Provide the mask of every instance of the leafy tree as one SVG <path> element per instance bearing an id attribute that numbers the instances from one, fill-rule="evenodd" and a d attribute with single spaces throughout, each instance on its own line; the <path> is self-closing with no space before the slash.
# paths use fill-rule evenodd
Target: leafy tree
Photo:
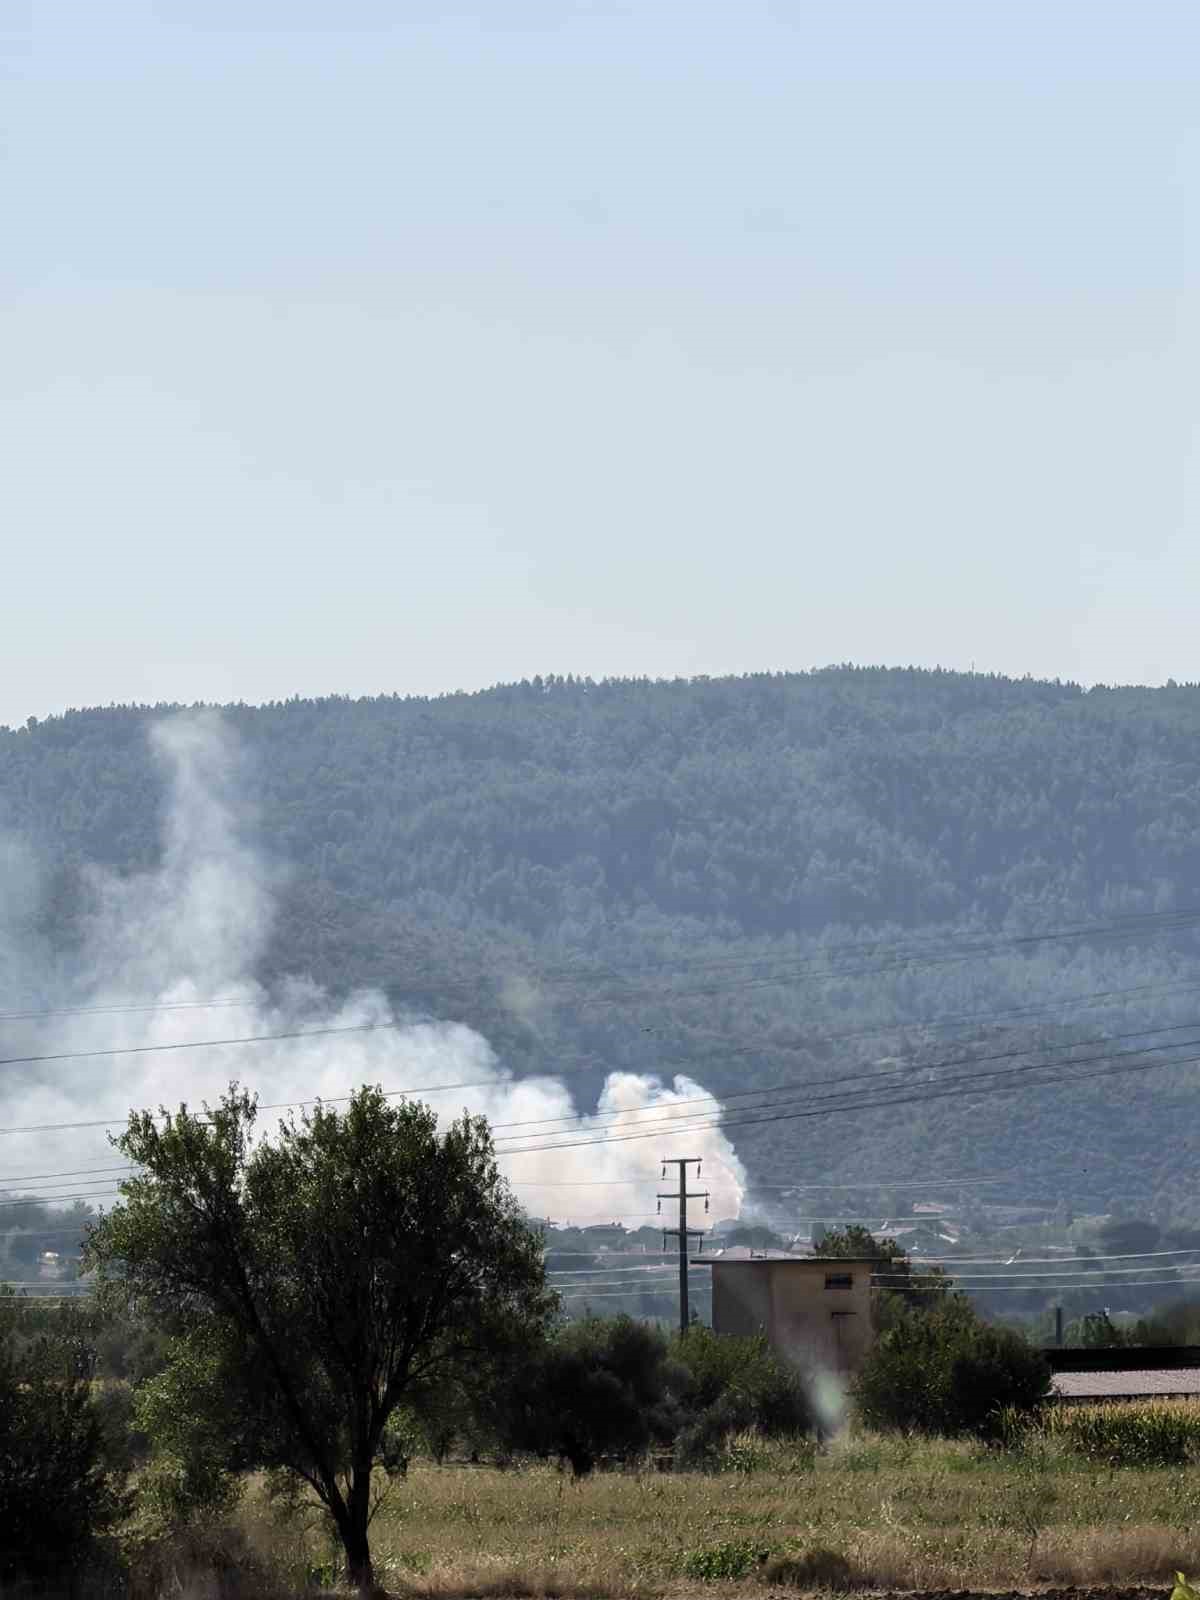
<path id="1" fill-rule="evenodd" d="M 926 1311 L 904 1307 L 879 1337 L 856 1380 L 855 1393 L 863 1419 L 878 1427 L 948 1435 L 969 1434 L 990 1439 L 998 1434 L 1005 1410 L 1032 1411 L 1049 1395 L 1050 1370 L 1041 1354 L 1013 1330 L 982 1324 L 963 1297 L 955 1295 Z"/>
<path id="2" fill-rule="evenodd" d="M 602 1458 L 627 1461 L 644 1453 L 652 1443 L 669 1444 L 679 1427 L 680 1412 L 676 1395 L 686 1381 L 672 1365 L 666 1338 L 654 1328 L 623 1316 L 611 1319 L 589 1318 L 562 1329 L 520 1367 L 501 1402 L 501 1436 L 511 1449 L 567 1461 L 576 1477 L 588 1475 Z"/>
<path id="3" fill-rule="evenodd" d="M 707 1465 L 725 1445 L 730 1435 L 750 1428 L 772 1437 L 810 1431 L 815 1420 L 803 1374 L 778 1356 L 763 1335 L 743 1336 L 718 1335 L 706 1327 L 692 1327 L 685 1338 L 676 1333 L 671 1342 L 671 1355 L 689 1379 L 680 1396 L 688 1415 L 688 1425 L 678 1441 L 677 1458 L 688 1465 Z"/>
<path id="4" fill-rule="evenodd" d="M 891 1238 L 878 1239 L 866 1228 L 859 1224 L 848 1224 L 841 1228 L 828 1231 L 821 1236 L 817 1246 L 820 1254 L 843 1259 L 866 1258 L 883 1262 L 891 1262 L 894 1258 L 907 1262 L 899 1245 Z"/>
<path id="5" fill-rule="evenodd" d="M 121 1472 L 110 1458 L 104 1423 L 92 1391 L 95 1321 L 78 1308 L 65 1306 L 49 1313 L 9 1294 L 0 1295 L 0 1581 L 39 1575 L 77 1563 L 88 1550 L 93 1538 L 113 1523 L 122 1511 Z"/>
<path id="6" fill-rule="evenodd" d="M 879 1262 L 878 1274 L 881 1283 L 874 1296 L 874 1320 L 877 1327 L 887 1326 L 902 1305 L 931 1308 L 951 1286 L 941 1267 L 923 1268 L 917 1284 L 913 1280 L 912 1261 L 892 1237 L 877 1238 L 866 1228 L 856 1223 L 825 1233 L 819 1244 L 820 1254 L 843 1259 L 865 1258 Z"/>
<path id="7" fill-rule="evenodd" d="M 420 1103 L 391 1104 L 377 1088 L 360 1089 L 343 1114 L 324 1106 L 280 1126 L 276 1139 L 254 1141 L 256 1101 L 234 1086 L 215 1108 L 136 1114 L 116 1144 L 143 1172 L 122 1186 L 123 1199 L 89 1239 L 89 1259 L 134 1306 L 156 1317 L 175 1334 L 166 1367 L 155 1383 L 193 1413 L 193 1436 L 203 1433 L 219 1394 L 229 1455 L 204 1467 L 210 1473 L 251 1465 L 284 1470 L 305 1483 L 334 1522 L 353 1582 L 365 1588 L 373 1582 L 368 1530 L 374 1506 L 372 1474 L 392 1459 L 386 1436 L 390 1417 L 419 1389 L 540 1326 L 550 1309 L 538 1239 L 528 1230 L 496 1165 L 486 1123 L 465 1116 L 439 1135 L 435 1113 Z M 187 1429 L 179 1428 L 175 1442 L 185 1450 Z"/>

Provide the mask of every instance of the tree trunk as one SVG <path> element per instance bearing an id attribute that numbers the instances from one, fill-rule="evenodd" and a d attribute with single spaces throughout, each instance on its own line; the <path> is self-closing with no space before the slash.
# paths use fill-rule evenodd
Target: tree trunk
<path id="1" fill-rule="evenodd" d="M 376 1590 L 368 1534 L 369 1500 L 367 1495 L 357 1495 L 352 1491 L 347 1503 L 344 1514 L 336 1518 L 338 1533 L 342 1543 L 346 1561 L 349 1581 L 364 1596 Z"/>
<path id="2" fill-rule="evenodd" d="M 348 1530 L 341 1535 L 346 1557 L 349 1581 L 361 1594 L 370 1595 L 375 1589 L 373 1568 L 366 1528 L 359 1530 Z"/>

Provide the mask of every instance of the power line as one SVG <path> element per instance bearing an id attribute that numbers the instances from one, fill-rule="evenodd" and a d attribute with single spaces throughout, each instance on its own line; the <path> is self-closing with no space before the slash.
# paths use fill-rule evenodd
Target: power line
<path id="1" fill-rule="evenodd" d="M 925 966 L 960 962 L 1003 951 L 1047 943 L 1093 938 L 1128 937 L 1146 929 L 1187 929 L 1200 922 L 1200 909 L 1174 912 L 1135 914 L 1106 923 L 1073 925 L 1040 933 L 992 938 L 991 943 L 964 941 L 956 951 L 952 943 L 942 946 L 945 953 L 935 956 L 913 955 L 901 942 L 892 943 L 890 958 L 884 967 L 864 970 L 886 970 L 892 966 Z M 385 1022 L 301 1029 L 212 1040 L 166 1042 L 157 1044 L 0 1058 L 0 1065 L 38 1064 L 112 1056 L 219 1047 L 412 1026 L 411 1020 L 391 1019 Z M 834 945 L 823 952 L 824 961 L 806 958 L 794 972 L 771 979 L 741 980 L 731 987 L 757 987 L 767 983 L 794 981 L 807 974 L 823 979 L 856 975 L 857 970 L 830 968 L 827 958 Z M 583 997 L 588 1004 L 617 1003 L 662 985 L 633 985 L 617 995 L 596 994 L 594 978 L 582 974 L 570 981 L 589 985 Z M 119 1009 L 165 1010 L 177 1007 L 245 1003 L 232 998 L 228 1001 L 161 1003 Z M 718 958 L 709 965 L 719 967 L 768 958 Z M 876 947 L 852 945 L 844 947 L 853 951 L 890 948 L 882 942 Z M 674 989 L 673 996 L 702 992 Z M 62 1014 L 70 1014 L 74 1008 L 63 1008 Z M 78 1008 L 82 1013 L 94 1008 Z"/>
<path id="2" fill-rule="evenodd" d="M 995 1077 L 1090 1064 L 1158 1053 L 1200 1045 L 1200 1037 L 1181 1040 L 1140 1046 L 1132 1050 L 1120 1052 L 1105 1051 L 1093 1056 L 1085 1056 L 1057 1063 L 1038 1060 L 1010 1069 L 993 1068 L 980 1073 L 969 1073 L 929 1080 L 929 1088 L 954 1083 L 972 1083 Z M 969 1057 L 925 1065 L 911 1062 L 876 1073 L 849 1074 L 830 1079 L 791 1083 L 757 1091 L 741 1091 L 766 1095 L 782 1094 L 826 1083 L 854 1084 L 892 1076 L 903 1071 L 937 1072 L 948 1066 L 976 1065 L 983 1061 L 1001 1059 L 1016 1059 L 1036 1053 L 1033 1048 L 998 1053 L 994 1056 Z M 687 1121 L 707 1113 L 684 1113 L 682 1117 L 674 1117 L 675 1105 L 634 1108 L 624 1115 L 653 1115 L 656 1122 Z M 1113 1042 L 1135 1037 L 1155 1037 L 1162 1032 L 1190 1031 L 1200 1027 L 1200 1022 L 1194 1019 L 1186 1023 L 1114 1036 Z M 842 1089 L 828 1096 L 802 1094 L 801 1103 L 819 1103 L 844 1099 L 849 1095 L 868 1093 L 872 1090 Z M 736 1107 L 739 1112 L 752 1113 L 769 1108 L 756 1106 Z M 496 1140 L 497 1145 L 505 1145 L 524 1136 L 512 1135 Z M 570 1148 L 565 1146 L 548 1145 L 542 1148 Z M 777 1103 L 785 1105 L 798 1103 L 791 1100 Z M 1080 1041 L 1084 1045 L 1099 1041 Z M 577 1130 L 561 1130 L 568 1134 Z M 706 1101 L 716 1097 L 703 1096 Z"/>
<path id="3" fill-rule="evenodd" d="M 17 1174 L 0 1180 L 0 1191 L 18 1183 L 39 1181 L 40 1180 L 84 1176 L 97 1173 L 106 1174 L 136 1170 L 131 1164 L 116 1166 L 94 1167 L 79 1169 L 70 1169 L 53 1173 Z"/>
<path id="4" fill-rule="evenodd" d="M 0 1065 L 31 1064 L 49 1061 L 176 1050 L 235 1046 L 242 1044 L 401 1028 L 412 1024 L 394 1019 L 384 1022 L 253 1035 L 217 1040 L 186 1041 L 85 1052 L 61 1052 L 54 1055 L 2 1058 Z M 127 1123 L 128 1115 L 116 1114 L 110 1117 L 59 1122 L 22 1125 L 0 1128 L 0 1134 L 14 1135 L 56 1131 L 76 1131 L 95 1128 L 106 1128 Z M 391 1097 L 448 1092 L 461 1089 L 508 1087 L 508 1083 L 493 1076 L 486 1079 L 462 1081 L 450 1084 L 419 1085 L 385 1092 Z M 976 1063 L 983 1060 L 1004 1059 L 1031 1054 L 1039 1047 L 1043 1050 L 1076 1049 L 1095 1041 L 1087 1040 L 1049 1046 L 1026 1048 L 992 1055 L 962 1058 L 964 1063 Z M 318 1103 L 335 1104 L 351 1099 L 351 1095 L 293 1099 L 260 1105 L 259 1110 L 278 1110 Z M 820 1080 L 807 1080 L 807 1084 L 864 1081 L 871 1077 L 890 1076 L 913 1064 L 912 1060 L 881 1072 Z M 1164 1031 L 1177 1031 L 1199 1024 L 1189 1023 L 1158 1029 L 1141 1029 L 1110 1037 L 1153 1037 Z M 776 1093 L 777 1089 L 730 1091 L 728 1096 Z M 695 1065 L 694 1057 L 681 1058 L 680 1065 Z M 1101 996 L 1122 991 L 1096 991 Z M 960 1064 L 956 1061 L 934 1064 L 940 1066 Z M 1055 1001 L 1040 1009 L 1058 1008 Z M 826 1035 L 823 1040 L 835 1040 L 839 1035 Z M 654 1111 L 661 1108 L 648 1107 L 636 1109 Z M 566 1117 L 540 1120 L 566 1121 Z M 774 1042 L 766 1048 L 782 1048 Z M 510 1082 L 529 1083 L 530 1078 Z M 747 1054 L 759 1047 L 747 1047 Z M 614 1115 L 619 1113 L 599 1113 L 592 1115 Z M 1181 986 L 1194 991 L 1195 985 Z M 572 1070 L 588 1070 L 586 1065 Z"/>
<path id="5" fill-rule="evenodd" d="M 679 1106 L 703 1103 L 723 1104 L 729 1100 L 754 1096 L 769 1096 L 795 1090 L 835 1084 L 869 1083 L 910 1071 L 935 1072 L 947 1067 L 979 1065 L 986 1062 L 1016 1059 L 1025 1056 L 1118 1042 L 1128 1039 L 1154 1038 L 1163 1033 L 1183 1032 L 1200 1028 L 1200 1018 L 1184 1022 L 1044 1046 L 1030 1046 L 986 1054 L 961 1056 L 947 1060 L 923 1063 L 911 1057 L 890 1067 L 868 1072 L 836 1075 L 832 1077 L 798 1079 L 760 1088 L 724 1092 L 719 1096 L 709 1093 L 679 1099 L 666 1104 L 594 1113 L 576 1113 L 521 1122 L 493 1123 L 493 1129 L 540 1125 L 548 1122 L 595 1123 L 602 1117 L 615 1119 L 654 1116 L 666 1121 Z M 1144 1054 L 1151 1050 L 1166 1050 L 1200 1043 L 1198 1038 L 1181 1042 L 1178 1046 L 1169 1043 L 1143 1046 L 1126 1054 Z M 1096 1059 L 1112 1059 L 1110 1052 L 1100 1057 L 1079 1059 L 1081 1064 Z M 740 1109 L 751 1111 L 762 1108 L 748 1106 Z M 561 1129 L 554 1132 L 571 1132 L 575 1129 Z"/>
<path id="6" fill-rule="evenodd" d="M 1064 1257 L 1021 1257 L 1021 1264 L 1068 1264 L 1073 1261 L 1100 1262 L 1115 1260 L 1142 1260 L 1160 1257 L 1172 1257 L 1184 1254 L 1194 1254 L 1200 1252 L 1200 1246 L 1148 1252 Z M 1011 1262 L 995 1258 L 961 1257 L 932 1257 L 921 1255 L 920 1260 L 921 1264 L 941 1265 L 957 1263 L 968 1265 L 1007 1265 Z"/>
<path id="7" fill-rule="evenodd" d="M 644 1267 L 609 1267 L 601 1265 L 577 1269 L 553 1269 L 547 1272 L 547 1277 L 553 1279 L 582 1277 L 590 1278 L 602 1273 L 605 1277 L 626 1276 L 644 1276 L 649 1273 L 673 1273 L 675 1269 L 673 1261 L 657 1266 L 652 1265 Z"/>
<path id="8" fill-rule="evenodd" d="M 648 1276 L 636 1281 L 597 1277 L 576 1283 L 564 1284 L 556 1288 L 556 1292 L 573 1293 L 591 1287 L 624 1287 L 629 1293 L 639 1293 L 643 1286 L 658 1291 L 669 1286 L 672 1269 L 667 1269 L 667 1275 Z"/>
<path id="9" fill-rule="evenodd" d="M 4 1208 L 45 1206 L 69 1202 L 96 1199 L 119 1198 L 119 1192 L 114 1188 L 83 1193 L 46 1195 L 24 1199 L 10 1199 L 0 1200 L 0 1207 Z"/>
<path id="10" fill-rule="evenodd" d="M 1085 1278 L 1126 1276 L 1150 1271 L 1173 1272 L 1200 1270 L 1200 1262 L 1193 1261 L 1176 1266 L 1085 1269 L 1075 1270 L 1066 1268 L 1046 1273 L 944 1274 L 938 1282 L 979 1283 L 990 1281 L 1022 1281 L 1049 1278 Z M 908 1283 L 912 1281 L 910 1274 L 883 1273 L 872 1273 L 872 1280 L 882 1283 Z"/>
<path id="11" fill-rule="evenodd" d="M 528 1146 L 503 1152 L 506 1157 L 628 1142 L 649 1137 L 670 1137 L 711 1128 L 727 1129 L 760 1125 L 765 1122 L 777 1122 L 835 1115 L 842 1112 L 879 1108 L 975 1095 L 982 1097 L 1017 1092 L 1027 1088 L 1053 1087 L 1064 1082 L 1075 1083 L 1125 1072 L 1145 1071 L 1168 1066 L 1193 1065 L 1200 1061 L 1200 1056 L 1190 1056 L 1168 1061 L 1138 1062 L 1088 1073 L 1066 1074 L 1037 1080 L 1030 1084 L 977 1084 L 977 1078 L 993 1078 L 1003 1075 L 994 1071 L 970 1077 L 957 1089 L 940 1088 L 935 1083 L 925 1087 L 933 1092 L 921 1092 L 870 1100 L 840 1096 L 815 1097 L 819 1100 L 838 1100 L 838 1104 L 800 1111 L 772 1108 L 766 1116 L 706 1119 L 684 1118 L 674 1119 L 685 1125 L 675 1129 L 661 1127 L 632 1133 L 610 1132 L 602 1137 Z M 1047 1071 L 1050 1064 L 1038 1062 L 1014 1071 Z M 1143 1056 L 1144 1051 L 1118 1053 L 1117 1057 L 1101 1056 L 1089 1059 L 1101 1061 L 1116 1059 L 1124 1055 Z M 1171 1048 L 1183 1048 L 1200 1040 L 1189 1040 Z M 1065 1063 L 1068 1067 L 1081 1063 Z"/>
<path id="12" fill-rule="evenodd" d="M 1112 1293 L 1119 1290 L 1138 1290 L 1142 1288 L 1186 1288 L 1200 1282 L 1200 1278 L 1134 1278 L 1124 1283 L 1091 1283 L 1069 1282 L 1037 1283 L 992 1283 L 982 1286 L 973 1286 L 962 1293 L 979 1294 L 1047 1294 L 1077 1290 L 1081 1294 Z M 913 1283 L 911 1294 L 943 1294 L 947 1291 L 933 1283 Z"/>
<path id="13" fill-rule="evenodd" d="M 413 1026 L 411 1022 L 392 1019 L 382 1022 L 300 1029 L 220 1039 L 172 1042 L 0 1058 L 0 1066 L 55 1063 L 65 1061 L 236 1046 L 266 1042 L 386 1030 Z"/>
<path id="14" fill-rule="evenodd" d="M 248 1007 L 260 1004 L 261 1000 L 257 998 L 243 999 L 228 997 L 193 1001 L 119 1003 L 0 1012 L 0 1022 L 36 1019 L 59 1016 L 123 1014 L 185 1010 Z"/>
<path id="15" fill-rule="evenodd" d="M 630 1299 L 629 1295 L 620 1291 L 602 1290 L 597 1293 L 582 1293 L 578 1295 L 562 1295 L 561 1299 L 568 1302 L 577 1302 L 582 1301 L 586 1303 L 599 1299 L 615 1298 Z M 664 1297 L 669 1296 L 670 1291 L 661 1291 Z"/>

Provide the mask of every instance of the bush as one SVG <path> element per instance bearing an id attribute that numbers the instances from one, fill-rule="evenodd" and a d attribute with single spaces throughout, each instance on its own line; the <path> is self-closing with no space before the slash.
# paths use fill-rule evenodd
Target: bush
<path id="1" fill-rule="evenodd" d="M 765 1564 L 773 1554 L 772 1547 L 745 1539 L 725 1541 L 687 1553 L 682 1560 L 681 1569 L 684 1577 L 698 1581 L 735 1580 L 743 1578 L 754 1569 Z"/>
<path id="2" fill-rule="evenodd" d="M 860 1412 L 866 1423 L 884 1429 L 916 1430 L 933 1434 L 964 1435 L 995 1440 L 1012 1431 L 1014 1415 L 1034 1413 L 1050 1394 L 1050 1371 L 1043 1357 L 1016 1332 L 982 1324 L 966 1302 L 955 1296 L 931 1311 L 905 1308 L 878 1340 L 854 1386 Z"/>
<path id="3" fill-rule="evenodd" d="M 813 1425 L 813 1413 L 802 1374 L 773 1351 L 765 1337 L 717 1335 L 711 1328 L 696 1326 L 685 1336 L 675 1335 L 670 1354 L 689 1379 L 683 1398 L 690 1412 L 701 1414 L 720 1409 L 729 1417 L 731 1432 L 753 1427 L 768 1436 L 781 1436 L 808 1431 Z"/>
<path id="4" fill-rule="evenodd" d="M 0 1581 L 42 1575 L 78 1564 L 97 1536 L 122 1514 L 121 1476 L 109 1457 L 104 1425 L 91 1390 L 95 1353 L 89 1321 L 77 1308 L 64 1306 L 48 1317 L 42 1307 L 35 1323 L 22 1303 L 7 1295 L 0 1304 Z"/>
<path id="5" fill-rule="evenodd" d="M 674 1438 L 680 1419 L 674 1393 L 680 1385 L 669 1358 L 666 1340 L 655 1330 L 624 1316 L 610 1320 L 592 1318 L 569 1326 L 533 1354 L 511 1381 L 499 1429 L 502 1442 L 512 1449 L 567 1461 L 576 1477 L 585 1476 L 603 1459 L 626 1462 L 645 1453 L 652 1443 L 667 1444 Z"/>
<path id="6" fill-rule="evenodd" d="M 134 1421 L 151 1446 L 150 1461 L 138 1480 L 137 1499 L 151 1526 L 160 1534 L 194 1525 L 219 1523 L 236 1505 L 243 1485 L 238 1470 L 247 1463 L 238 1457 L 236 1419 L 225 1404 L 217 1361 L 200 1341 L 180 1340 L 168 1344 L 165 1367 L 136 1390 L 133 1400 Z"/>
<path id="7" fill-rule="evenodd" d="M 729 1442 L 738 1435 L 785 1436 L 810 1431 L 814 1419 L 801 1374 L 774 1354 L 764 1338 L 720 1336 L 699 1325 L 668 1342 L 659 1332 L 624 1317 L 613 1319 L 594 1318 L 563 1329 L 505 1384 L 497 1435 L 507 1449 L 566 1460 L 580 1477 L 604 1460 L 627 1462 L 654 1448 L 672 1451 L 675 1466 L 703 1470 L 739 1465 L 749 1471 L 752 1453 L 744 1441 L 733 1461 Z"/>

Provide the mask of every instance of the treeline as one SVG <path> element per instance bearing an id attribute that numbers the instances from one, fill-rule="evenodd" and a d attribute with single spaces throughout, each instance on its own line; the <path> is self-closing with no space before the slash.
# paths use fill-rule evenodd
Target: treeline
<path id="1" fill-rule="evenodd" d="M 555 1460 L 580 1478 L 602 1467 L 652 1462 L 664 1470 L 717 1470 L 736 1465 L 739 1438 L 821 1435 L 835 1425 L 831 1378 L 778 1357 L 761 1337 L 723 1338 L 696 1326 L 671 1337 L 626 1317 L 565 1323 L 547 1277 L 543 1244 L 500 1175 L 486 1122 L 466 1116 L 442 1130 L 428 1106 L 390 1103 L 377 1088 L 362 1088 L 343 1111 L 319 1105 L 268 1140 L 257 1137 L 255 1102 L 235 1087 L 202 1113 L 136 1113 L 118 1144 L 138 1170 L 121 1185 L 121 1201 L 87 1232 L 84 1261 L 94 1275 L 95 1300 L 56 1307 L 0 1292 L 0 1583 L 54 1577 L 109 1562 L 109 1593 L 179 1532 L 230 1518 L 251 1475 L 264 1475 L 279 1514 L 320 1519 L 339 1544 L 348 1577 L 362 1593 L 376 1592 L 369 1528 L 380 1496 L 422 1450 L 441 1462 L 456 1447 L 504 1461 Z M 909 1295 L 904 1284 L 880 1297 L 881 1338 L 858 1384 L 863 1415 L 882 1426 L 992 1436 L 1000 1410 L 1033 1413 L 1047 1394 L 1048 1370 L 1017 1334 L 985 1328 L 959 1297 Z M 914 1342 L 924 1350 L 920 1385 L 908 1381 Z M 859 1250 L 850 1234 L 832 1247 Z"/>
<path id="2" fill-rule="evenodd" d="M 518 1071 L 569 1070 L 585 1099 L 611 1067 L 690 1073 L 717 1092 L 827 1077 L 891 1056 L 938 1060 L 989 1046 L 1045 1048 L 1192 1019 L 1199 950 L 1193 926 L 1157 923 L 1155 914 L 1200 903 L 1200 688 L 1107 689 L 970 674 L 843 668 L 821 672 L 665 682 L 546 679 L 438 699 L 299 700 L 223 710 L 246 748 L 253 834 L 266 855 L 293 868 L 260 976 L 309 975 L 332 992 L 378 984 L 399 1004 L 477 1025 Z M 1199 1154 L 1188 1114 L 1194 1078 L 1178 1069 L 996 1098 L 909 1106 L 822 1123 L 776 1121 L 735 1135 L 752 1175 L 841 1179 L 847 1171 L 920 1175 L 950 1166 L 967 1176 L 1021 1167 L 1005 1198 L 1023 1198 L 1029 1183 L 1042 1201 L 1196 1222 L 1200 1209 L 1175 1179 Z M 35 840 L 50 866 L 44 898 L 28 908 L 20 944 L 63 973 L 87 916 L 90 862 L 126 871 L 153 866 L 159 855 L 164 791 L 144 734 L 163 707 L 79 711 L 0 733 L 0 824 Z M 1130 917 L 1147 917 L 1138 931 L 978 952 L 988 940 Z M 930 1034 L 949 1017 L 976 1019 Z"/>

